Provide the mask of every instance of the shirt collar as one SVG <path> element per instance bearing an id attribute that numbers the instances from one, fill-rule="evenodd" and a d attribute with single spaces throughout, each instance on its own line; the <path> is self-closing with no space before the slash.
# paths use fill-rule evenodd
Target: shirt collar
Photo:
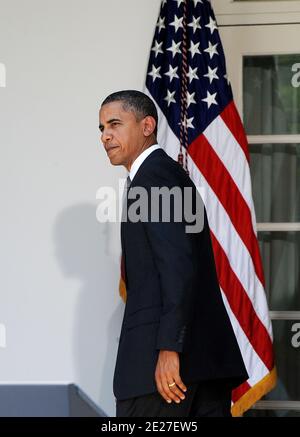
<path id="1" fill-rule="evenodd" d="M 132 181 L 138 170 L 141 165 L 146 158 L 154 151 L 160 148 L 161 147 L 157 144 L 156 144 L 154 145 L 153 145 L 144 150 L 135 160 L 132 165 L 129 174 L 130 180 Z"/>

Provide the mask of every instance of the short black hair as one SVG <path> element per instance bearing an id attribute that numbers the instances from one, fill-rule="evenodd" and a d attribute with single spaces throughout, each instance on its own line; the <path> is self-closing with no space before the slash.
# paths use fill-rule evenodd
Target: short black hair
<path id="1" fill-rule="evenodd" d="M 101 107 L 106 104 L 118 101 L 122 102 L 124 111 L 131 111 L 136 115 L 137 120 L 141 120 L 143 118 L 147 116 L 151 116 L 155 119 L 156 125 L 154 132 L 155 137 L 157 135 L 158 113 L 155 105 L 151 98 L 142 92 L 135 90 L 121 90 L 123 91 L 118 91 L 111 94 L 105 98 L 101 105 Z"/>

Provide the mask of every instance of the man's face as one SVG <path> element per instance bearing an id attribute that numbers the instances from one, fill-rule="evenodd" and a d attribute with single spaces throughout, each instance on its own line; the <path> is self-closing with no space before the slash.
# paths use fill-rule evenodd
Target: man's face
<path id="1" fill-rule="evenodd" d="M 129 170 L 133 162 L 140 153 L 143 148 L 145 141 L 143 120 L 138 121 L 135 115 L 132 111 L 126 111 L 123 109 L 122 102 L 117 101 L 103 105 L 99 113 L 99 125 L 101 133 L 101 140 L 103 144 L 112 165 L 123 165 Z"/>

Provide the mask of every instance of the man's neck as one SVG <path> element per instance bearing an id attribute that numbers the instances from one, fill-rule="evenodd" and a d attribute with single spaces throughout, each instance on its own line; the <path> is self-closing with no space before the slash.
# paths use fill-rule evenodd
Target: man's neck
<path id="1" fill-rule="evenodd" d="M 138 150 L 136 155 L 128 165 L 129 166 L 126 166 L 127 171 L 130 172 L 132 165 L 137 158 L 146 150 L 153 145 L 157 144 L 157 143 L 156 139 L 150 142 L 143 145 L 140 150 Z"/>

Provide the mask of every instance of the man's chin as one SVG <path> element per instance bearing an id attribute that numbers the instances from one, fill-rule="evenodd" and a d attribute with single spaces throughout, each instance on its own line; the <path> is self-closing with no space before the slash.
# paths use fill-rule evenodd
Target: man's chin
<path id="1" fill-rule="evenodd" d="M 122 165 L 122 163 L 116 158 L 112 157 L 110 158 L 109 159 L 111 164 L 115 166 Z"/>

